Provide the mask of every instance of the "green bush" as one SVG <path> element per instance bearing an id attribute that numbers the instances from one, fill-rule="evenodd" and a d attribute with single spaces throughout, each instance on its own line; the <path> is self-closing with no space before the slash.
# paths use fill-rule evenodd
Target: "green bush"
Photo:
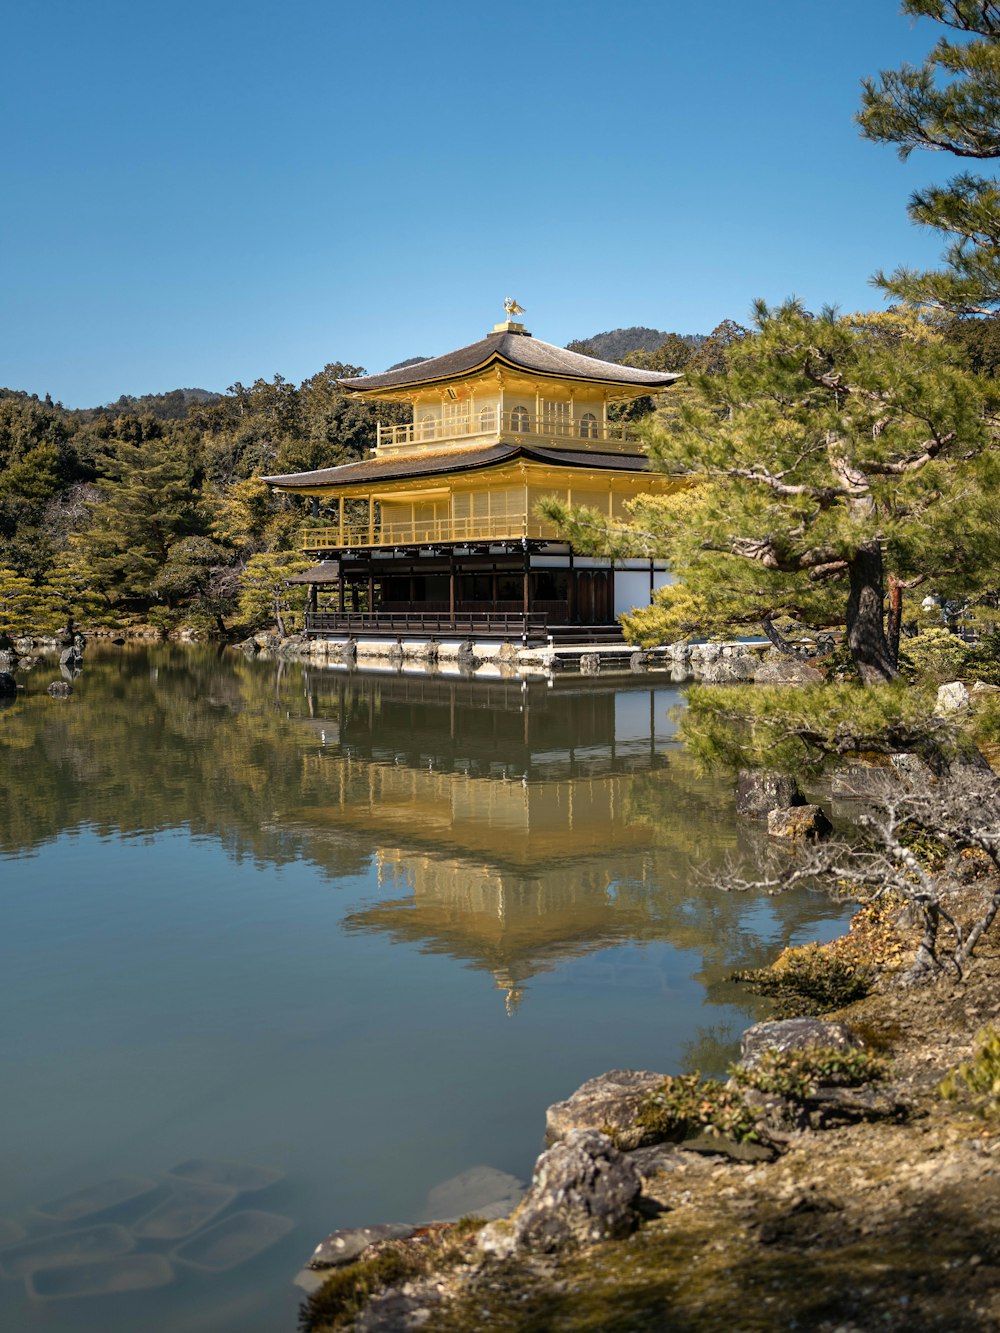
<path id="1" fill-rule="evenodd" d="M 1000 1110 L 1000 1032 L 992 1028 L 986 1028 L 978 1034 L 976 1048 L 970 1061 L 962 1063 L 943 1080 L 938 1089 L 941 1096 L 949 1100 L 957 1100 L 962 1097 L 970 1097 L 983 1113 L 995 1113 Z"/>
<path id="2" fill-rule="evenodd" d="M 968 675 L 969 646 L 956 635 L 940 626 L 923 630 L 913 638 L 905 640 L 901 646 L 900 665 L 902 670 L 913 677 L 928 683 L 937 684 Z"/>
<path id="3" fill-rule="evenodd" d="M 968 646 L 966 660 L 966 671 L 969 678 L 977 679 L 989 684 L 1000 685 L 1000 630 L 994 629 L 987 633 L 983 634 L 978 643 Z"/>
<path id="4" fill-rule="evenodd" d="M 805 1049 L 782 1051 L 766 1051 L 752 1068 L 734 1067 L 731 1072 L 739 1085 L 792 1100 L 803 1101 L 814 1094 L 818 1087 L 857 1087 L 867 1083 L 885 1080 L 889 1068 L 884 1061 L 864 1050 L 814 1047 Z"/>
<path id="5" fill-rule="evenodd" d="M 755 1140 L 755 1115 L 738 1091 L 714 1080 L 703 1080 L 698 1072 L 692 1074 L 667 1077 L 659 1089 L 647 1095 L 640 1108 L 637 1118 L 639 1125 L 660 1139 L 678 1141 L 701 1132 L 727 1136 L 741 1142 Z"/>
<path id="6" fill-rule="evenodd" d="M 872 973 L 867 969 L 852 967 L 815 944 L 785 951 L 775 963 L 762 968 L 738 971 L 731 974 L 731 980 L 747 983 L 751 993 L 770 996 L 775 1000 L 775 1015 L 782 1018 L 817 1015 L 839 1009 L 866 996 L 871 989 Z"/>

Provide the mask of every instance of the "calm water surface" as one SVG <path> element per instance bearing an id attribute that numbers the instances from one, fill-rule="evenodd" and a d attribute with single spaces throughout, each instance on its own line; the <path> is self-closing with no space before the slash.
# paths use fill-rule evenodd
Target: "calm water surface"
<path id="1" fill-rule="evenodd" d="M 329 1228 L 427 1216 L 427 1193 L 452 1175 L 482 1164 L 525 1178 L 540 1146 L 545 1106 L 610 1066 L 722 1071 L 743 1026 L 762 1012 L 724 979 L 733 968 L 760 964 L 785 944 L 835 934 L 845 913 L 819 896 L 750 899 L 718 893 L 692 874 L 695 865 L 755 854 L 754 832 L 736 827 L 728 787 L 699 778 L 673 740 L 668 711 L 680 697 L 664 677 L 477 680 L 401 674 L 352 674 L 245 660 L 233 652 L 159 647 L 91 648 L 71 700 L 50 700 L 51 664 L 22 677 L 27 690 L 0 713 L 0 1002 L 5 1019 L 0 1032 L 0 1243 L 67 1230 L 50 1217 L 52 1200 L 126 1174 L 149 1182 L 143 1197 L 78 1222 L 132 1226 L 169 1194 L 167 1171 L 190 1158 L 233 1159 L 280 1171 L 281 1180 L 229 1204 L 289 1219 L 289 1233 L 245 1265 L 215 1274 L 176 1264 L 174 1281 L 151 1293 L 41 1301 L 28 1298 L 22 1278 L 0 1279 L 0 1326 L 74 1333 L 274 1333 L 294 1329 L 298 1295 L 291 1277 Z M 176 1241 L 141 1239 L 136 1252 L 169 1254 Z"/>

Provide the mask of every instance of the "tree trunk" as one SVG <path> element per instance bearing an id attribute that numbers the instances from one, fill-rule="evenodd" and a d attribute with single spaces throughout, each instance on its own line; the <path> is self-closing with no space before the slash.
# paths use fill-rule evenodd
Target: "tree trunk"
<path id="1" fill-rule="evenodd" d="M 887 620 L 886 635 L 892 665 L 898 669 L 904 584 L 891 571 L 888 575 L 889 604 Z"/>
<path id="2" fill-rule="evenodd" d="M 864 685 L 875 685 L 895 679 L 898 673 L 893 662 L 883 623 L 883 564 L 880 543 L 872 541 L 858 548 L 848 563 L 850 590 L 847 608 L 847 645 Z"/>
<path id="3" fill-rule="evenodd" d="M 796 648 L 783 637 L 774 625 L 770 615 L 765 615 L 761 621 L 762 627 L 766 636 L 779 652 L 787 656 L 797 656 Z"/>

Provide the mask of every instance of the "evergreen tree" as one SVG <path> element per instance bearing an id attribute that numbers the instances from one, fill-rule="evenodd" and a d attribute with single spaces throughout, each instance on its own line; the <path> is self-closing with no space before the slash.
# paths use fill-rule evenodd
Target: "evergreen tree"
<path id="1" fill-rule="evenodd" d="M 282 635 L 301 627 L 308 594 L 305 584 L 290 585 L 286 582 L 292 576 L 303 572 L 310 567 L 310 560 L 295 552 L 255 554 L 247 563 L 240 586 L 239 611 L 248 624 L 259 626 L 275 623 Z"/>
<path id="2" fill-rule="evenodd" d="M 172 544 L 182 538 L 203 533 L 205 522 L 191 468 L 169 440 L 153 439 L 118 443 L 113 460 L 108 463 L 110 473 L 99 486 L 101 498 L 91 505 L 90 525 L 72 540 L 76 559 L 89 584 L 108 606 L 147 605 L 153 594 L 155 579 L 167 562 Z"/>
<path id="3" fill-rule="evenodd" d="M 903 0 L 903 13 L 930 18 L 963 35 L 963 40 L 941 37 L 920 67 L 881 72 L 878 80 L 865 80 L 860 122 L 864 136 L 877 142 L 893 143 L 904 160 L 914 150 L 943 151 L 963 159 L 984 160 L 1000 157 L 1000 5 L 986 0 Z M 936 229 L 949 238 L 944 271 L 919 272 L 903 267 L 875 279 L 888 293 L 907 302 L 935 307 L 960 315 L 991 314 L 1000 304 L 1000 183 L 994 178 L 966 171 L 942 185 L 913 193 L 908 208 L 914 222 Z"/>
<path id="4" fill-rule="evenodd" d="M 896 676 L 895 648 L 883 622 L 885 561 L 898 584 L 935 575 L 968 589 L 991 569 L 997 534 L 991 495 L 998 469 L 975 378 L 953 365 L 943 339 L 914 317 L 902 314 L 846 318 L 810 316 L 793 303 L 774 311 L 759 308 L 757 333 L 731 344 L 724 374 L 692 376 L 692 390 L 674 418 L 650 428 L 651 454 L 660 467 L 678 478 L 678 490 L 667 497 L 645 497 L 633 505 L 633 526 L 615 531 L 596 512 L 571 513 L 553 501 L 544 507 L 580 547 L 617 554 L 665 554 L 680 582 L 663 593 L 656 606 L 633 613 L 625 622 L 630 637 L 649 644 L 693 633 L 719 632 L 756 621 L 772 633 L 775 617 L 789 615 L 814 626 L 846 625 L 847 644 L 863 681 L 873 684 Z"/>

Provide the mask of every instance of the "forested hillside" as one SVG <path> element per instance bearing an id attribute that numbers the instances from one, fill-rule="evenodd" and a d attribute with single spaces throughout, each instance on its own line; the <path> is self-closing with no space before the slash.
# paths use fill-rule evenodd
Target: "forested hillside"
<path id="1" fill-rule="evenodd" d="M 365 372 L 358 366 L 333 362 L 297 386 L 279 376 L 231 386 L 224 396 L 195 388 L 122 399 L 102 408 L 75 410 L 13 389 L 0 390 L 0 633 L 28 632 L 75 621 L 93 624 L 222 629 L 237 621 L 268 622 L 285 576 L 301 564 L 296 552 L 298 531 L 308 516 L 301 499 L 273 495 L 260 476 L 329 466 L 363 457 L 375 444 L 377 415 L 388 423 L 407 419 L 409 409 L 385 403 L 375 407 L 344 396 L 336 380 Z M 619 330 L 576 345 L 608 354 L 600 339 L 622 336 L 621 347 L 640 333 L 660 339 L 654 347 L 627 347 L 619 359 L 649 368 L 712 375 L 724 370 L 730 348 L 752 334 L 730 320 L 703 338 L 639 329 Z M 994 377 L 1000 360 L 1000 319 L 954 321 L 947 335 L 957 357 L 983 376 Z M 653 409 L 651 399 L 630 406 L 629 416 Z"/>
<path id="2" fill-rule="evenodd" d="M 345 397 L 336 379 L 364 372 L 360 367 L 335 362 L 297 386 L 280 377 L 232 386 L 225 396 L 186 390 L 120 402 L 103 409 L 75 410 L 13 390 L 0 390 L 0 632 L 38 629 L 67 619 L 114 624 L 145 621 L 166 629 L 178 624 L 219 627 L 236 615 L 248 573 L 285 565 L 304 514 L 301 502 L 273 494 L 259 479 L 262 474 L 310 469 L 362 457 L 375 443 L 375 410 Z M 402 419 L 402 409 L 381 406 L 382 419 Z"/>
<path id="3" fill-rule="evenodd" d="M 679 337 L 686 343 L 695 346 L 701 339 L 701 335 L 678 335 L 642 326 L 633 326 L 625 329 L 617 329 L 596 334 L 583 339 L 575 340 L 567 344 L 568 350 L 608 361 L 618 361 L 635 352 L 656 352 L 668 338 Z"/>

